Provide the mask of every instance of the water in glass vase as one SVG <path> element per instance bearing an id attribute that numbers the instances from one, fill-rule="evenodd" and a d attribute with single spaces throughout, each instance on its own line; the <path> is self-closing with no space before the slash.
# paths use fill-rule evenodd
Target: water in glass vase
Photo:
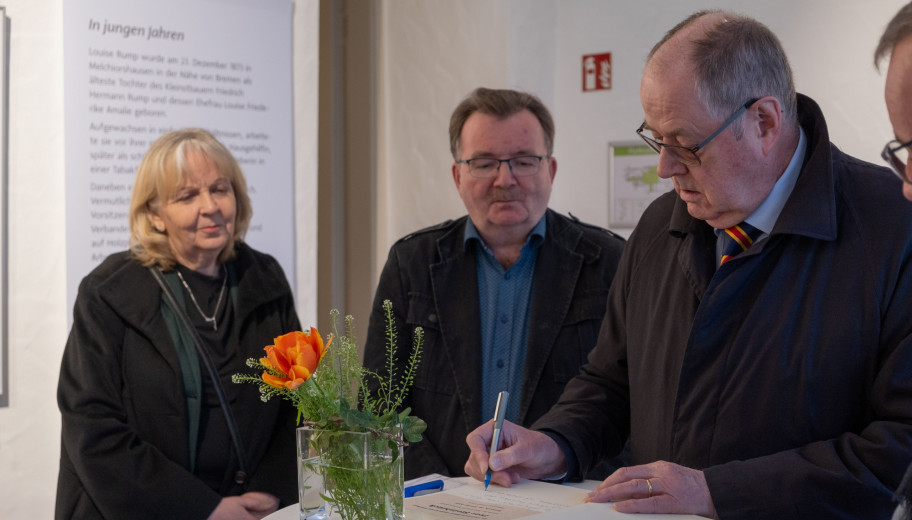
<path id="1" fill-rule="evenodd" d="M 328 513 L 344 519 L 357 520 L 377 519 L 388 520 L 399 520 L 403 518 L 402 459 L 397 452 L 395 456 L 385 453 L 380 454 L 374 453 L 363 459 L 360 468 L 347 463 L 355 461 L 342 461 L 340 465 L 327 464 L 324 460 L 324 484 L 327 495 L 332 499 L 327 502 Z"/>
<path id="2" fill-rule="evenodd" d="M 304 453 L 310 457 L 299 457 L 299 480 L 301 500 L 301 519 L 320 520 L 324 518 L 340 518 L 344 520 L 399 520 L 403 518 L 403 469 L 402 448 L 389 436 L 379 437 L 374 433 L 319 430 L 298 428 L 299 453 Z M 322 498 L 323 511 L 318 510 L 320 500 L 313 498 L 314 493 Z M 321 488 L 319 493 L 315 493 L 313 487 Z M 309 515 L 324 514 L 324 516 L 304 516 Z"/>
<path id="3" fill-rule="evenodd" d="M 325 508 L 323 494 L 324 490 L 323 473 L 319 455 L 315 449 L 309 444 L 310 433 L 299 429 L 297 433 L 298 459 L 297 457 L 300 512 L 300 520 L 328 520 L 328 515 Z"/>

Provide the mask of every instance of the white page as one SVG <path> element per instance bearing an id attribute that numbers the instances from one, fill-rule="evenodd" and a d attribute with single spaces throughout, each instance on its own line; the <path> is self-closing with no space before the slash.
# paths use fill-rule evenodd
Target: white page
<path id="1" fill-rule="evenodd" d="M 470 484 L 448 491 L 450 495 L 467 499 L 543 512 L 564 509 L 581 503 L 589 491 L 581 489 L 538 481 L 524 480 L 507 488 L 492 484 L 485 490 L 483 482 L 473 480 Z"/>
<path id="2" fill-rule="evenodd" d="M 508 489 L 491 484 L 486 492 L 482 482 L 466 477 L 452 480 L 463 482 L 463 486 L 441 492 L 405 500 L 406 517 L 410 520 L 454 520 L 461 519 L 484 520 L 512 520 L 522 518 L 541 520 L 584 520 L 632 518 L 643 520 L 697 520 L 703 517 L 691 515 L 627 514 L 616 511 L 612 503 L 587 504 L 582 502 L 589 491 L 598 482 L 590 481 L 573 485 L 560 485 L 537 481 L 522 480 Z"/>
<path id="3" fill-rule="evenodd" d="M 543 511 L 559 511 L 571 506 L 581 504 L 587 490 L 535 481 L 523 480 L 509 488 L 504 488 L 493 484 L 485 491 L 483 483 L 472 479 L 461 479 L 465 484 L 461 486 L 441 492 L 405 500 L 406 517 L 412 520 L 437 520 L 460 519 L 491 520 L 509 520 L 527 517 Z"/>

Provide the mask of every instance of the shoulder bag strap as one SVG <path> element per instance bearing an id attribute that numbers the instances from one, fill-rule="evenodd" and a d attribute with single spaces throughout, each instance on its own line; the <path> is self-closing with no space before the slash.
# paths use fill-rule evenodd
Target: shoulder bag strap
<path id="1" fill-rule="evenodd" d="M 161 287 L 165 299 L 174 310 L 180 321 L 188 332 L 212 382 L 225 418 L 239 462 L 240 470 L 235 475 L 235 482 L 240 485 L 245 485 L 248 474 L 246 453 L 239 434 L 238 426 L 219 379 L 215 365 L 204 346 L 198 332 L 191 322 L 182 306 L 179 306 L 161 271 L 155 267 L 149 267 L 150 271 Z"/>

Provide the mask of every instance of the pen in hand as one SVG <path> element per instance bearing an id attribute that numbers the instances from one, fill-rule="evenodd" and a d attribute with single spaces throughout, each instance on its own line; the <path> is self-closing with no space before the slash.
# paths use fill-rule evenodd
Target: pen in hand
<path id="1" fill-rule="evenodd" d="M 489 466 L 486 473 L 484 484 L 486 491 L 490 483 L 492 472 L 490 465 L 490 457 L 496 452 L 498 448 L 509 396 L 509 391 L 501 391 L 498 396 L 495 410 L 494 427 L 489 457 Z"/>

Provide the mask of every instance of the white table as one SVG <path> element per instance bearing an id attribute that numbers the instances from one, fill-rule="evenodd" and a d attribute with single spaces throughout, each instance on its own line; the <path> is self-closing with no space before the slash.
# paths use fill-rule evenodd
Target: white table
<path id="1" fill-rule="evenodd" d="M 264 520 L 299 520 L 299 504 L 295 504 L 279 510 L 265 517 Z M 600 481 L 590 480 L 577 483 L 565 483 L 564 485 L 586 489 L 592 489 L 601 482 Z M 447 478 L 443 477 L 446 484 Z"/>
<path id="2" fill-rule="evenodd" d="M 299 504 L 295 504 L 279 510 L 265 517 L 264 516 L 264 520 L 299 520 Z"/>
<path id="3" fill-rule="evenodd" d="M 299 520 L 299 504 L 286 507 L 264 518 L 263 520 Z M 444 489 L 451 489 L 446 482 L 458 482 L 458 479 L 452 479 L 437 474 L 433 474 L 427 476 L 410 480 L 404 483 L 405 487 L 423 482 L 439 479 L 444 480 Z M 593 488 L 598 482 L 593 481 Z M 330 518 L 339 518 L 335 516 Z"/>

